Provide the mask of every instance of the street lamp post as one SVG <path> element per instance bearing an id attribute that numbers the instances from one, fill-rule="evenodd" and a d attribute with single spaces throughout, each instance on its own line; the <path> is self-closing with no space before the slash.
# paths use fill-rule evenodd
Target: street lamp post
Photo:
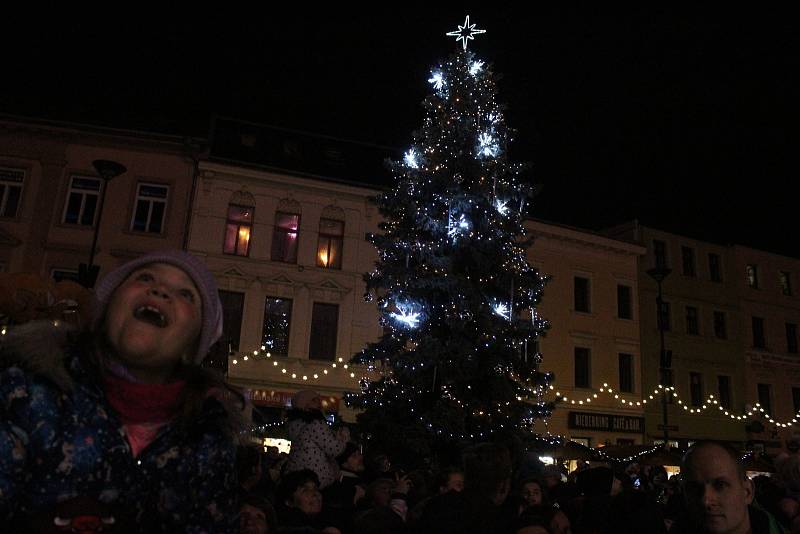
<path id="1" fill-rule="evenodd" d="M 658 290 L 656 299 L 657 305 L 657 316 L 660 339 L 660 357 L 659 362 L 660 382 L 663 387 L 662 396 L 662 412 L 664 443 L 665 448 L 669 449 L 668 413 L 667 406 L 667 395 L 669 394 L 666 383 L 666 371 L 670 368 L 671 364 L 668 360 L 667 353 L 665 348 L 663 308 L 662 287 L 663 280 L 671 273 L 671 269 L 661 266 L 646 271 L 656 282 Z"/>
<path id="2" fill-rule="evenodd" d="M 82 285 L 87 288 L 93 288 L 99 272 L 99 266 L 94 265 L 94 260 L 96 249 L 107 186 L 111 179 L 122 174 L 127 170 L 125 166 L 115 161 L 103 160 L 96 160 L 92 163 L 103 181 L 98 206 L 97 217 L 95 223 L 93 239 L 90 251 L 89 260 L 88 264 L 81 263 L 79 266 L 79 278 Z"/>

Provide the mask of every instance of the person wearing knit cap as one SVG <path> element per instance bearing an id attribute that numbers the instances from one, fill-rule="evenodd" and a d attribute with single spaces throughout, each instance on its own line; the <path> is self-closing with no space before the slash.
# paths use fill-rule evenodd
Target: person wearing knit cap
<path id="1" fill-rule="evenodd" d="M 221 377 L 199 366 L 222 332 L 222 311 L 215 280 L 201 260 L 185 252 L 169 250 L 149 253 L 124 264 L 107 274 L 95 289 L 92 319 L 87 331 L 73 331 L 62 324 L 28 323 L 5 338 L 0 350 L 0 515 L 17 523 L 23 531 L 29 518 L 49 516 L 63 502 L 75 497 L 94 499 L 115 512 L 115 523 L 131 531 L 235 531 L 238 508 L 235 459 L 244 399 L 225 385 Z"/>

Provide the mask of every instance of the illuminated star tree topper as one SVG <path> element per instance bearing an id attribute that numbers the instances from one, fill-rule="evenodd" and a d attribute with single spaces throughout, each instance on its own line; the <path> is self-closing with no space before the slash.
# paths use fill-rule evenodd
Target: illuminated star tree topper
<path id="1" fill-rule="evenodd" d="M 465 21 L 463 25 L 459 25 L 457 30 L 452 31 L 445 34 L 448 36 L 456 37 L 456 41 L 462 41 L 463 47 L 463 51 L 467 49 L 469 40 L 474 40 L 475 35 L 486 33 L 486 30 L 480 29 L 475 29 L 476 24 L 470 24 L 470 16 L 466 15 Z"/>

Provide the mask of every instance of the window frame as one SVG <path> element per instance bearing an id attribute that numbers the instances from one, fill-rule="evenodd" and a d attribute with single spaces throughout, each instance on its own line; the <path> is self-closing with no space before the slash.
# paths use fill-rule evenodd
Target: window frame
<path id="1" fill-rule="evenodd" d="M 757 396 L 760 407 L 763 408 L 766 414 L 772 415 L 772 404 L 773 391 L 772 384 L 761 383 L 757 383 Z M 766 394 L 766 398 L 762 397 L 762 392 Z"/>
<path id="2" fill-rule="evenodd" d="M 751 317 L 752 344 L 753 348 L 762 349 L 766 349 L 767 342 L 766 339 L 766 327 L 764 317 L 752 316 Z M 759 328 L 756 328 L 756 324 L 760 324 Z"/>
<path id="3" fill-rule="evenodd" d="M 746 281 L 749 287 L 753 289 L 758 289 L 760 288 L 758 268 L 758 264 L 746 264 Z"/>
<path id="4" fill-rule="evenodd" d="M 785 322 L 786 335 L 787 349 L 787 354 L 798 354 L 799 350 L 798 344 L 797 327 L 797 323 Z"/>
<path id="5" fill-rule="evenodd" d="M 336 361 L 339 336 L 339 327 L 341 311 L 341 307 L 337 303 L 323 302 L 316 301 L 312 303 L 312 314 L 310 328 L 308 355 L 310 360 L 321 361 Z M 314 353 L 320 339 L 326 339 L 326 336 L 320 335 L 319 332 L 320 326 L 315 327 L 317 314 L 318 309 L 323 309 L 323 307 L 330 307 L 336 309 L 336 321 L 332 329 L 333 333 L 332 342 L 326 340 L 327 349 L 332 345 L 333 353 L 330 358 L 324 357 Z M 331 330 L 329 325 L 326 330 Z"/>
<path id="6" fill-rule="evenodd" d="M 106 183 L 101 178 L 77 173 L 72 173 L 70 176 L 61 218 L 61 223 L 71 227 L 94 228 L 96 224 L 100 209 L 100 200 L 103 194 Z M 68 210 L 73 193 L 81 196 L 80 207 L 78 211 L 76 223 L 67 221 Z M 86 206 L 86 200 L 88 196 L 95 196 L 96 200 L 93 217 L 90 225 L 81 222 Z M 74 183 L 75 179 L 86 180 L 90 180 L 96 182 L 99 186 L 96 193 L 85 189 L 79 189 L 75 188 Z"/>
<path id="7" fill-rule="evenodd" d="M 12 180 L 10 176 L 7 178 L 0 176 L 0 186 L 2 186 L 2 192 L 0 192 L 0 219 L 8 219 L 12 220 L 19 217 L 23 200 L 23 195 L 28 174 L 27 169 L 7 166 L 0 166 L 0 172 L 9 174 L 16 173 L 21 174 L 21 181 Z M 11 188 L 18 189 L 16 204 L 13 215 L 9 215 L 5 214 L 8 204 Z"/>
<path id="8" fill-rule="evenodd" d="M 575 312 L 590 314 L 592 309 L 591 286 L 591 278 L 584 276 L 573 275 L 573 308 Z M 579 302 L 579 293 L 578 289 L 579 280 L 585 281 L 585 305 L 585 309 L 579 309 L 579 303 L 583 305 L 584 302 Z"/>
<path id="9" fill-rule="evenodd" d="M 700 328 L 699 309 L 695 306 L 690 306 L 686 305 L 685 308 L 685 319 L 686 335 L 700 336 Z"/>
<path id="10" fill-rule="evenodd" d="M 261 345 L 266 351 L 279 356 L 288 356 L 291 345 L 291 337 L 292 321 L 294 310 L 294 299 L 280 296 L 267 295 L 264 299 L 264 308 L 262 324 L 261 339 Z M 285 338 L 285 352 L 282 352 L 266 344 L 267 331 L 267 318 L 268 312 L 267 308 L 271 300 L 274 301 L 283 301 L 285 307 L 288 302 L 288 315 L 287 324 L 283 335 Z"/>
<path id="11" fill-rule="evenodd" d="M 689 394 L 690 406 L 695 407 L 702 406 L 704 401 L 703 395 L 704 391 L 703 375 L 701 372 L 691 371 L 689 373 Z M 694 378 L 697 378 L 697 383 L 695 383 Z"/>
<path id="12" fill-rule="evenodd" d="M 278 208 L 275 213 L 272 243 L 270 253 L 270 260 L 276 262 L 291 264 L 298 264 L 299 238 L 300 234 L 301 214 L 297 212 L 289 211 L 283 211 Z M 293 233 L 296 235 L 293 247 L 293 255 L 287 256 L 294 259 L 286 259 L 287 255 L 280 257 L 277 256 L 277 243 L 288 243 L 289 237 Z M 296 229 L 286 226 L 279 225 L 279 220 L 281 216 L 285 216 L 296 217 Z M 284 250 L 288 251 L 290 247 L 284 247 Z"/>
<path id="13" fill-rule="evenodd" d="M 618 353 L 619 391 L 625 393 L 635 393 L 635 388 L 634 355 L 630 353 L 623 353 Z M 623 361 L 627 358 L 627 377 L 623 373 Z M 627 388 L 625 382 L 627 378 Z"/>
<path id="14" fill-rule="evenodd" d="M 627 320 L 633 320 L 634 316 L 633 309 L 633 290 L 630 285 L 622 284 L 617 284 L 617 318 Z M 623 300 L 621 297 L 621 290 L 627 290 L 627 300 L 625 304 L 627 311 L 627 316 L 625 316 L 620 312 L 624 311 Z"/>
<path id="15" fill-rule="evenodd" d="M 688 246 L 681 246 L 682 272 L 684 276 L 695 278 L 697 276 L 696 259 L 695 249 Z"/>
<path id="16" fill-rule="evenodd" d="M 576 346 L 573 351 L 574 381 L 574 387 L 582 389 L 590 389 L 592 384 L 591 375 L 591 348 L 587 347 L 582 347 Z M 579 365 L 578 367 L 579 353 L 581 356 L 586 355 L 586 366 L 585 373 L 586 379 L 584 386 L 582 381 L 579 385 Z"/>
<path id="17" fill-rule="evenodd" d="M 718 310 L 713 310 L 713 321 L 714 335 L 716 339 L 726 340 L 728 339 L 727 324 L 727 316 L 726 312 Z M 717 320 L 721 317 L 721 321 Z M 721 325 L 721 331 L 719 326 Z"/>
<path id="18" fill-rule="evenodd" d="M 321 268 L 338 270 L 342 270 L 343 251 L 345 227 L 345 221 L 343 220 L 326 217 L 320 217 L 318 235 L 318 241 L 316 257 L 316 265 Z M 339 245 L 339 254 L 335 258 L 334 262 L 328 261 L 326 265 L 321 259 L 320 253 L 324 241 L 327 241 L 326 251 L 326 257 L 330 260 L 331 254 L 332 244 L 337 241 Z M 323 221 L 327 221 L 340 224 L 341 234 L 334 234 L 322 231 Z"/>
<path id="19" fill-rule="evenodd" d="M 791 272 L 780 270 L 779 273 L 779 281 L 781 289 L 781 294 L 785 296 L 793 296 L 793 290 L 791 280 Z"/>
<path id="20" fill-rule="evenodd" d="M 708 254 L 709 276 L 710 281 L 716 283 L 723 283 L 722 266 L 722 259 L 720 255 L 712 252 Z"/>
<path id="21" fill-rule="evenodd" d="M 136 184 L 136 191 L 129 229 L 130 231 L 138 234 L 157 235 L 165 235 L 165 231 L 167 215 L 167 211 L 169 204 L 170 185 L 152 182 L 141 181 Z M 139 230 L 134 228 L 140 200 L 149 203 L 144 230 Z M 149 230 L 152 222 L 152 217 L 155 203 L 163 204 L 163 209 L 161 219 L 160 230 L 156 232 Z M 165 195 L 163 199 L 151 197 L 142 196 L 141 191 L 142 186 L 165 189 Z"/>
<path id="22" fill-rule="evenodd" d="M 717 375 L 717 389 L 720 406 L 727 410 L 730 410 L 733 403 L 733 394 L 731 384 L 731 375 Z M 725 394 L 723 394 L 723 387 L 722 379 L 725 379 L 726 383 Z M 725 401 L 727 396 L 727 402 Z"/>
<path id="23" fill-rule="evenodd" d="M 253 239 L 254 215 L 255 207 L 241 204 L 232 203 L 228 203 L 226 214 L 225 231 L 223 239 L 223 254 L 232 256 L 245 257 L 249 257 L 251 246 Z M 230 211 L 233 207 L 246 209 L 250 211 L 250 222 L 240 221 L 231 218 Z M 237 226 L 236 235 L 236 239 L 234 243 L 232 253 L 226 250 L 227 237 L 229 229 L 233 225 Z M 239 255 L 239 246 L 242 226 L 249 229 L 245 253 Z"/>

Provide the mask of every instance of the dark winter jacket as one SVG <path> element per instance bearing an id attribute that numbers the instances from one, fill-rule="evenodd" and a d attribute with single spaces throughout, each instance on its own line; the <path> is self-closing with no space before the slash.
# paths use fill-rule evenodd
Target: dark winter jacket
<path id="1" fill-rule="evenodd" d="M 64 503 L 76 498 L 93 499 L 113 514 L 118 530 L 126 532 L 233 532 L 238 511 L 236 497 L 235 443 L 229 432 L 224 431 L 227 413 L 220 402 L 210 396 L 204 401 L 200 417 L 187 429 L 172 423 L 162 428 L 155 440 L 134 458 L 120 422 L 106 400 L 104 393 L 63 334 L 45 329 L 38 338 L 19 344 L 3 343 L 0 367 L 0 519 L 11 520 L 20 532 L 45 518 L 53 518 Z"/>

